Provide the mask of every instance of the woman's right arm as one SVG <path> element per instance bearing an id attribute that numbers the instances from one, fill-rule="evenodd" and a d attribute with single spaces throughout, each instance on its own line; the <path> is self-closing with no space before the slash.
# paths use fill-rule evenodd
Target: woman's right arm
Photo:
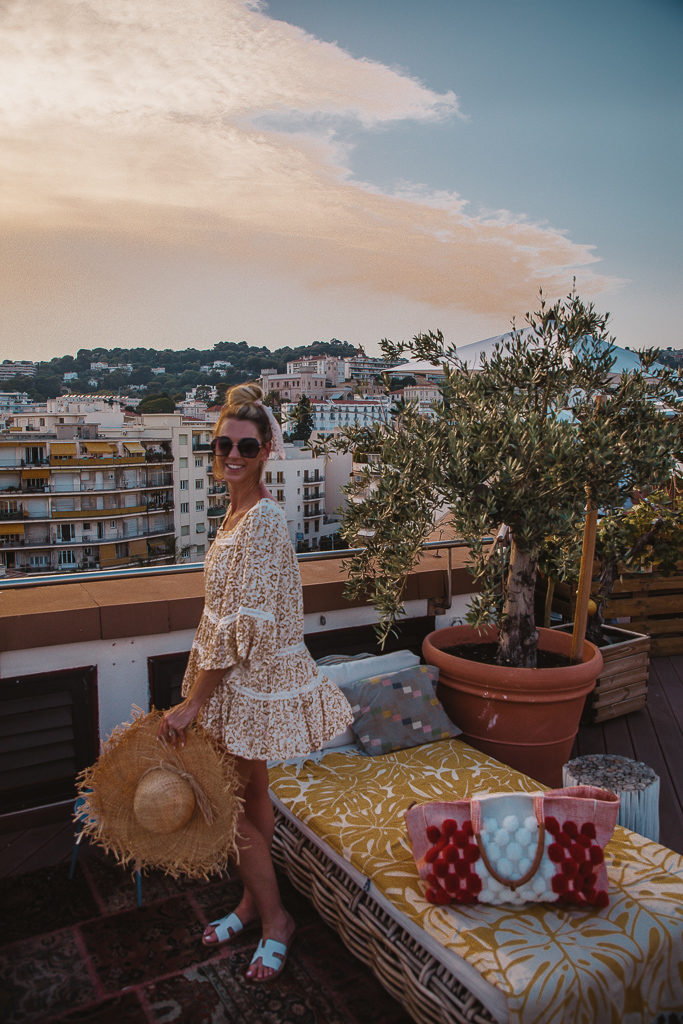
<path id="1" fill-rule="evenodd" d="M 182 748 L 185 744 L 187 727 L 194 721 L 202 706 L 223 678 L 228 668 L 210 669 L 212 670 L 201 669 L 197 672 L 190 691 L 183 701 L 164 713 L 157 734 L 157 738 L 164 740 L 175 748 L 179 743 Z"/>

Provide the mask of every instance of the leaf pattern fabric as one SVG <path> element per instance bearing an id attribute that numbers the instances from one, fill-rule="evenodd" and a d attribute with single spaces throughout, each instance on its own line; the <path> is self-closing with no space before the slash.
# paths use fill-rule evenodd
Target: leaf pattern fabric
<path id="1" fill-rule="evenodd" d="M 490 984 L 505 995 L 510 1020 L 516 1024 L 594 1024 L 598 1021 L 649 1024 L 661 1013 L 680 1011 L 683 1002 L 683 857 L 618 825 L 605 851 L 611 904 L 603 909 L 569 908 L 551 904 L 527 904 L 522 907 L 473 905 L 437 907 L 428 902 L 414 862 L 404 820 L 405 812 L 412 803 L 461 799 L 489 792 L 538 791 L 538 784 L 458 740 L 445 740 L 374 757 L 332 752 L 317 764 L 312 761 L 271 768 L 270 783 L 273 794 L 286 808 L 361 873 L 409 919 L 476 970 Z"/>

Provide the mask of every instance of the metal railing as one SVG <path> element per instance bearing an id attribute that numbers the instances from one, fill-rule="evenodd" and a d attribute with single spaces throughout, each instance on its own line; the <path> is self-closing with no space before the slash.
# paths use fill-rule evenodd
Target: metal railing
<path id="1" fill-rule="evenodd" d="M 193 562 L 156 566 L 86 571 L 74 573 L 63 573 L 42 576 L 38 579 L 4 578 L 0 577 L 0 589 L 10 589 L 26 586 L 60 585 L 69 582 L 81 582 L 85 579 L 98 580 L 129 577 L 134 578 L 151 575 L 166 575 L 202 571 L 204 562 Z M 298 552 L 295 556 L 299 562 L 306 562 L 348 558 L 363 551 L 362 547 L 357 548 L 337 549 L 325 551 Z M 451 550 L 469 547 L 468 543 L 462 539 L 447 540 L 424 542 L 421 546 L 421 551 L 435 551 L 441 549 L 448 551 L 448 569 L 452 570 L 451 557 Z M 446 573 L 448 590 L 446 597 L 450 596 L 450 582 L 451 576 L 450 571 Z M 493 542 L 494 537 L 484 537 L 484 543 Z M 94 541 L 95 545 L 103 541 Z"/>

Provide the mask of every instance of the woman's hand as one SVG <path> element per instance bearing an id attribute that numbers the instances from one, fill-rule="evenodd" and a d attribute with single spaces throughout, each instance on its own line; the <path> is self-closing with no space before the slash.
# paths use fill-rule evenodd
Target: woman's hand
<path id="1" fill-rule="evenodd" d="M 184 748 L 186 737 L 186 729 L 194 720 L 201 706 L 186 700 L 165 712 L 161 720 L 157 734 L 157 738 L 165 741 L 175 748 L 179 745 Z"/>

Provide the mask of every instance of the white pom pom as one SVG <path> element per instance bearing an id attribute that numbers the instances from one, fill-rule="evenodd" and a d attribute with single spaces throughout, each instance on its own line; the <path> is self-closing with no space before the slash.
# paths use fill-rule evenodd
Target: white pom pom
<path id="1" fill-rule="evenodd" d="M 538 825 L 535 815 L 528 815 L 524 820 L 523 827 L 532 832 L 532 834 L 536 832 Z"/>
<path id="2" fill-rule="evenodd" d="M 493 817 L 488 817 L 483 820 L 482 827 L 484 831 L 491 833 L 495 833 L 498 829 L 498 824 L 497 820 Z"/>
<path id="3" fill-rule="evenodd" d="M 524 826 L 515 832 L 515 840 L 522 848 L 526 848 L 530 846 L 532 842 L 532 836 L 536 835 Z M 536 841 L 534 837 L 533 842 Z"/>
<path id="4" fill-rule="evenodd" d="M 510 835 L 504 828 L 499 828 L 495 835 L 495 841 L 498 845 L 502 847 L 506 845 L 510 839 Z"/>
<path id="5" fill-rule="evenodd" d="M 508 845 L 506 849 L 506 854 L 509 860 L 513 862 L 517 862 L 522 858 L 524 851 L 520 844 L 512 840 Z"/>
<path id="6" fill-rule="evenodd" d="M 509 832 L 513 832 L 517 830 L 519 826 L 519 818 L 515 815 L 508 815 L 503 819 L 502 828 Z"/>
<path id="7" fill-rule="evenodd" d="M 511 861 L 506 857 L 500 858 L 495 866 L 499 874 L 506 878 L 511 878 L 513 874 L 513 866 Z"/>
<path id="8" fill-rule="evenodd" d="M 518 869 L 520 876 L 524 876 L 529 870 L 531 868 L 532 862 L 531 858 L 524 856 L 519 860 Z"/>

